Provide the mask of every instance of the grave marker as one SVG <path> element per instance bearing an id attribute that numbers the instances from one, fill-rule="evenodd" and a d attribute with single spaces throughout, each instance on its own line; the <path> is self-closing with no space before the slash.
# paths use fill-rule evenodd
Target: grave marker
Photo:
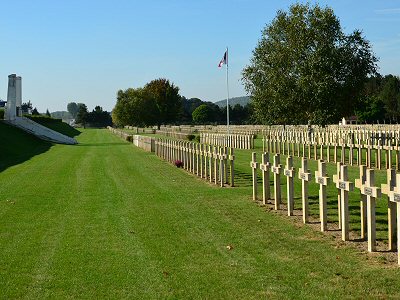
<path id="1" fill-rule="evenodd" d="M 336 185 L 336 187 L 340 190 L 341 210 L 341 215 L 342 237 L 342 241 L 349 241 L 349 212 L 348 193 L 354 189 L 354 184 L 348 180 L 348 170 L 346 165 L 341 165 L 340 176 Z"/>
<path id="2" fill-rule="evenodd" d="M 230 164 L 229 163 L 230 169 L 230 184 L 232 188 L 234 185 L 234 158 L 235 160 L 234 152 L 234 148 L 229 148 L 229 156 L 228 156 Z"/>
<path id="3" fill-rule="evenodd" d="M 359 166 L 360 172 L 360 177 L 357 179 L 355 179 L 355 185 L 360 191 L 361 196 L 360 203 L 360 211 L 361 231 L 361 239 L 365 239 L 367 235 L 367 197 L 366 195 L 362 193 L 362 188 L 366 181 L 366 178 L 367 168 L 364 164 Z"/>
<path id="4" fill-rule="evenodd" d="M 397 243 L 398 259 L 398 263 L 400 266 L 400 250 L 399 252 L 400 246 L 400 174 L 397 174 L 396 177 L 396 186 L 395 186 L 393 191 L 389 192 L 390 201 L 394 202 L 396 204 L 397 212 Z"/>
<path id="5" fill-rule="evenodd" d="M 281 171 L 280 173 L 281 168 L 280 161 L 280 156 L 279 154 L 275 154 L 274 157 L 274 162 L 272 167 L 271 168 L 272 173 L 274 173 L 274 198 L 275 210 L 277 210 L 280 208 L 281 200 L 281 195 L 280 176 Z"/>
<path id="6" fill-rule="evenodd" d="M 340 230 L 342 228 L 341 217 L 341 196 L 339 188 L 338 190 L 337 202 L 338 204 L 338 226 Z M 336 164 L 337 168 L 336 174 L 333 175 L 332 178 L 335 185 L 336 186 L 339 180 L 340 176 L 342 163 L 341 162 L 337 162 Z"/>
<path id="7" fill-rule="evenodd" d="M 321 231 L 323 232 L 327 230 L 327 192 L 326 190 L 330 180 L 326 173 L 326 164 L 324 161 L 320 160 L 318 162 L 318 171 L 315 171 L 315 182 L 319 184 L 320 185 L 319 194 L 319 207 L 320 213 Z"/>
<path id="8" fill-rule="evenodd" d="M 372 252 L 376 250 L 376 209 L 375 200 L 381 196 L 381 189 L 373 185 L 375 185 L 374 169 L 368 169 L 367 172 L 366 183 L 362 186 L 361 193 L 367 196 L 367 218 L 368 252 Z"/>
<path id="9" fill-rule="evenodd" d="M 303 223 L 307 223 L 308 221 L 309 214 L 308 197 L 308 182 L 312 180 L 312 176 L 309 169 L 308 171 L 308 162 L 307 160 L 304 156 L 302 159 L 301 166 L 298 176 L 302 181 L 302 198 L 303 218 Z"/>
<path id="10" fill-rule="evenodd" d="M 253 188 L 253 200 L 257 200 L 257 172 L 258 164 L 256 160 L 256 154 L 254 151 L 252 154 L 252 161 L 250 162 L 250 166 L 252 169 Z"/>
<path id="11" fill-rule="evenodd" d="M 293 157 L 291 156 L 287 156 L 285 169 L 284 170 L 284 174 L 287 178 L 287 202 L 288 216 L 293 216 L 294 204 L 294 182 L 295 170 L 293 167 Z"/>
<path id="12" fill-rule="evenodd" d="M 260 169 L 262 172 L 263 192 L 263 202 L 264 206 L 266 204 L 268 199 L 270 199 L 270 192 L 269 173 L 270 166 L 269 159 L 269 153 L 263 153 L 262 156 L 262 161 L 260 165 Z"/>
<path id="13" fill-rule="evenodd" d="M 388 243 L 390 251 L 396 250 L 396 203 L 392 201 L 388 197 Z M 389 197 L 390 197 L 390 192 L 394 191 L 396 184 L 396 169 L 387 169 L 387 183 L 381 185 L 381 192 Z"/>

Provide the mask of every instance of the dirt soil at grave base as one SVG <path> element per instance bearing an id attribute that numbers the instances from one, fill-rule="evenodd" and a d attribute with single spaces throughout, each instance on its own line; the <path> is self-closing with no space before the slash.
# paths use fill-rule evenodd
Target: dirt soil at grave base
<path id="1" fill-rule="evenodd" d="M 336 248 L 348 247 L 354 249 L 359 255 L 363 257 L 372 264 L 379 265 L 386 268 L 398 268 L 398 258 L 397 251 L 388 251 L 388 244 L 382 241 L 376 240 L 376 252 L 368 252 L 368 245 L 367 240 L 361 240 L 359 232 L 351 231 L 349 233 L 349 241 L 342 241 L 341 232 L 337 222 L 328 222 L 328 230 L 324 232 L 319 231 L 321 228 L 320 219 L 309 215 L 309 220 L 307 224 L 303 224 L 302 211 L 300 210 L 294 210 L 292 215 L 289 219 L 296 227 L 309 226 L 321 234 L 319 239 L 316 235 L 316 237 L 304 237 L 311 239 L 318 239 L 322 241 L 328 241 Z M 281 203 L 279 211 L 274 209 L 274 204 L 273 199 L 267 201 L 267 205 L 264 205 L 261 200 L 253 201 L 259 206 L 265 209 L 266 212 L 278 214 L 278 215 L 287 217 L 287 206 Z M 338 261 L 341 257 L 337 257 Z"/>

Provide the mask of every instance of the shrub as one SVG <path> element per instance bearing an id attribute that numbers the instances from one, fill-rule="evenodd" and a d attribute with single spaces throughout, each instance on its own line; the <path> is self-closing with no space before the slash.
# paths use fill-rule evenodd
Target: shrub
<path id="1" fill-rule="evenodd" d="M 0 120 L 4 119 L 5 110 L 4 109 L 0 109 Z"/>
<path id="2" fill-rule="evenodd" d="M 195 139 L 195 135 L 191 134 L 189 134 L 185 137 L 190 141 L 193 141 L 191 140 Z"/>
<path id="3" fill-rule="evenodd" d="M 176 160 L 174 163 L 176 167 L 181 168 L 184 166 L 183 162 L 180 160 Z"/>
<path id="4" fill-rule="evenodd" d="M 26 117 L 40 124 L 44 125 L 52 123 L 62 123 L 62 119 L 57 119 L 44 115 L 23 115 Z"/>

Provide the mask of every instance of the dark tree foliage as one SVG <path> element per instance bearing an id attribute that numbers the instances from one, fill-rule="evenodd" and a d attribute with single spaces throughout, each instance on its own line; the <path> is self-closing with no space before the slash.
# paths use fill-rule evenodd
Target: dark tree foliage
<path id="1" fill-rule="evenodd" d="M 179 94 L 179 88 L 172 83 L 172 85 L 168 80 L 164 78 L 153 80 L 145 85 L 144 89 L 145 97 L 150 99 L 156 103 L 157 111 L 157 116 L 156 120 L 158 127 L 162 124 L 173 124 L 178 122 L 179 118 L 182 108 L 181 96 Z"/>
<path id="2" fill-rule="evenodd" d="M 188 99 L 179 95 L 179 88 L 170 83 L 165 79 L 158 79 L 150 82 L 143 88 L 120 90 L 117 94 L 117 102 L 112 112 L 112 120 L 115 126 L 121 126 L 129 125 L 141 127 L 151 126 L 165 124 L 206 124 L 226 124 L 226 108 L 221 108 L 215 103 L 203 101 L 197 98 Z M 233 115 L 232 124 L 248 124 L 253 122 L 250 118 L 252 110 L 250 104 L 243 107 L 239 105 L 230 110 Z M 207 111 L 207 117 L 193 120 L 193 112 L 202 105 L 207 106 L 202 109 Z"/>
<path id="3" fill-rule="evenodd" d="M 356 30 L 349 35 L 343 33 L 338 19 L 331 8 L 322 8 L 318 5 L 312 6 L 308 4 L 293 4 L 287 12 L 279 10 L 274 20 L 263 30 L 261 38 L 253 53 L 250 65 L 243 70 L 243 80 L 246 89 L 251 95 L 255 116 L 259 122 L 266 124 L 305 124 L 310 121 L 316 124 L 336 123 L 341 117 L 352 115 L 358 103 L 359 97 L 368 75 L 375 73 L 377 60 L 373 54 L 369 43 L 362 35 L 360 31 Z"/>
<path id="4" fill-rule="evenodd" d="M 48 117 L 51 117 L 51 115 L 48 109 L 46 109 L 46 113 L 44 114 Z"/>
<path id="5" fill-rule="evenodd" d="M 191 124 L 192 122 L 192 114 L 195 109 L 201 105 L 205 103 L 205 102 L 197 98 L 185 99 L 187 98 L 183 97 L 181 98 L 182 104 L 182 113 L 180 117 L 179 122 L 181 124 Z"/>
<path id="6" fill-rule="evenodd" d="M 78 104 L 74 102 L 71 102 L 67 104 L 67 111 L 71 114 L 74 119 L 76 119 L 77 115 L 77 114 L 79 110 Z"/>
<path id="7" fill-rule="evenodd" d="M 250 109 L 249 111 L 250 106 L 249 105 L 243 106 L 239 104 L 237 104 L 233 106 L 230 111 L 230 123 L 233 124 L 238 125 L 243 124 L 247 124 L 249 123 L 250 113 Z"/>
<path id="8" fill-rule="evenodd" d="M 211 109 L 208 105 L 204 104 L 202 104 L 199 106 L 193 111 L 192 116 L 193 122 L 196 124 L 206 124 L 211 122 L 212 120 L 212 113 L 213 113 Z"/>
<path id="9" fill-rule="evenodd" d="M 398 122 L 400 118 L 400 78 L 396 76 L 390 75 L 382 76 L 378 74 L 375 76 L 370 77 L 365 85 L 364 93 L 356 110 L 356 114 L 360 123 L 368 122 L 367 123 L 385 122 L 389 123 Z"/>
<path id="10" fill-rule="evenodd" d="M 153 97 L 148 97 L 144 89 L 140 88 L 136 89 L 130 88 L 124 91 L 120 90 L 117 94 L 117 102 L 112 112 L 112 119 L 114 124 L 118 126 L 123 126 L 127 125 L 143 127 L 148 126 L 152 126 L 157 124 L 157 119 L 159 115 L 158 109 L 155 101 Z"/>
<path id="11" fill-rule="evenodd" d="M 94 110 L 92 112 L 88 113 L 87 119 L 87 123 L 89 123 L 91 127 L 104 127 L 111 126 L 112 124 L 111 114 L 107 111 L 103 111 L 102 107 L 98 106 L 96 106 Z"/>
<path id="12" fill-rule="evenodd" d="M 36 106 L 32 111 L 32 115 L 40 115 L 40 114 L 37 109 Z"/>
<path id="13" fill-rule="evenodd" d="M 84 128 L 86 126 L 88 115 L 88 110 L 86 105 L 82 103 L 81 102 L 78 106 L 79 108 L 76 119 L 76 123 L 78 124 L 82 124 Z"/>

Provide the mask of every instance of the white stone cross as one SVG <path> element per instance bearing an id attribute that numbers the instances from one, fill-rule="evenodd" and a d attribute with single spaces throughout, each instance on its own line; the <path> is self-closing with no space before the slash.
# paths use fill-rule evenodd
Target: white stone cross
<path id="1" fill-rule="evenodd" d="M 235 160 L 234 152 L 234 148 L 230 147 L 232 148 L 229 148 L 229 153 L 228 157 L 229 161 L 230 175 L 230 184 L 232 188 L 234 185 L 234 158 Z"/>
<path id="2" fill-rule="evenodd" d="M 392 201 L 388 197 L 388 240 L 389 250 L 392 251 L 396 250 L 396 203 Z M 381 192 L 389 197 L 390 196 L 390 192 L 394 191 L 396 184 L 396 173 L 395 169 L 387 169 L 387 183 L 381 185 Z"/>
<path id="3" fill-rule="evenodd" d="M 361 190 L 360 191 L 361 195 L 360 204 L 360 211 L 361 231 L 361 239 L 365 239 L 367 235 L 367 197 L 366 195 L 362 193 L 362 188 L 366 181 L 366 178 L 367 168 L 364 164 L 359 166 L 360 172 L 360 177 L 357 179 L 355 179 L 355 187 L 356 187 Z"/>
<path id="4" fill-rule="evenodd" d="M 308 169 L 308 163 L 307 159 L 303 157 L 302 160 L 301 167 L 299 170 L 298 178 L 302 180 L 302 198 L 303 218 L 303 223 L 307 223 L 308 221 L 309 214 L 308 197 L 308 182 L 312 180 L 312 175 Z"/>
<path id="5" fill-rule="evenodd" d="M 215 146 L 214 145 L 212 156 L 214 160 L 214 184 L 218 185 L 218 168 L 219 170 L 218 161 L 218 157 L 219 159 L 218 152 L 218 148 Z"/>
<path id="6" fill-rule="evenodd" d="M 400 246 L 400 174 L 397 174 L 396 177 L 396 186 L 395 186 L 393 191 L 389 192 L 390 201 L 394 202 L 396 204 L 397 208 L 397 239 L 398 263 L 400 266 L 400 250 L 399 252 Z"/>
<path id="7" fill-rule="evenodd" d="M 366 183 L 362 186 L 361 191 L 362 194 L 367 196 L 367 225 L 368 247 L 368 252 L 372 252 L 376 250 L 376 206 L 375 202 L 377 198 L 381 197 L 381 189 L 375 186 L 375 178 L 373 169 L 367 169 Z"/>
<path id="8" fill-rule="evenodd" d="M 318 163 L 318 171 L 315 171 L 315 182 L 319 184 L 320 185 L 319 194 L 319 209 L 320 213 L 321 231 L 323 232 L 327 230 L 327 192 L 326 190 L 330 180 L 326 173 L 326 164 L 323 160 L 319 160 Z"/>
<path id="9" fill-rule="evenodd" d="M 252 169 L 253 189 L 253 200 L 257 200 L 257 172 L 258 164 L 256 160 L 256 152 L 253 152 L 252 155 L 252 161 L 250 162 L 250 166 Z"/>
<path id="10" fill-rule="evenodd" d="M 219 157 L 218 155 L 219 163 L 219 170 L 220 186 L 223 187 L 224 187 L 226 174 L 225 175 L 225 170 L 226 164 L 225 164 L 227 156 L 226 155 L 223 147 L 222 146 L 219 150 Z"/>
<path id="11" fill-rule="evenodd" d="M 346 165 L 341 165 L 340 176 L 337 183 L 336 182 L 336 187 L 340 190 L 341 210 L 341 215 L 342 237 L 342 241 L 349 241 L 349 212 L 348 193 L 354 189 L 354 184 L 348 180 L 348 170 Z"/>
<path id="12" fill-rule="evenodd" d="M 287 202 L 288 216 L 293 216 L 294 204 L 294 184 L 295 170 L 293 167 L 293 157 L 291 156 L 287 156 L 285 169 L 284 170 L 284 174 L 287 178 Z"/>
<path id="13" fill-rule="evenodd" d="M 212 160 L 213 154 L 211 145 L 209 145 L 208 148 L 208 157 L 209 169 L 208 167 L 209 171 L 209 182 L 212 183 L 213 175 L 213 170 L 212 166 L 213 168 Z"/>
<path id="14" fill-rule="evenodd" d="M 269 157 L 269 153 L 263 153 L 262 156 L 262 161 L 259 167 L 262 172 L 263 192 L 263 202 L 264 206 L 266 204 L 268 199 L 270 199 L 270 192 L 269 173 L 270 166 Z"/>
<path id="15" fill-rule="evenodd" d="M 342 227 L 342 225 L 341 220 L 342 222 L 341 215 L 341 194 L 339 188 L 338 191 L 337 201 L 338 205 L 338 226 L 340 230 Z M 336 165 L 336 175 L 335 173 L 332 177 L 332 180 L 335 184 L 336 187 L 339 180 L 341 172 L 341 168 L 342 164 L 341 162 L 337 162 Z"/>
<path id="16" fill-rule="evenodd" d="M 274 157 L 274 162 L 272 167 L 271 168 L 272 173 L 274 173 L 274 194 L 275 210 L 277 210 L 280 208 L 281 200 L 281 194 L 280 177 L 281 169 L 280 160 L 280 156 L 279 154 L 275 154 Z"/>

